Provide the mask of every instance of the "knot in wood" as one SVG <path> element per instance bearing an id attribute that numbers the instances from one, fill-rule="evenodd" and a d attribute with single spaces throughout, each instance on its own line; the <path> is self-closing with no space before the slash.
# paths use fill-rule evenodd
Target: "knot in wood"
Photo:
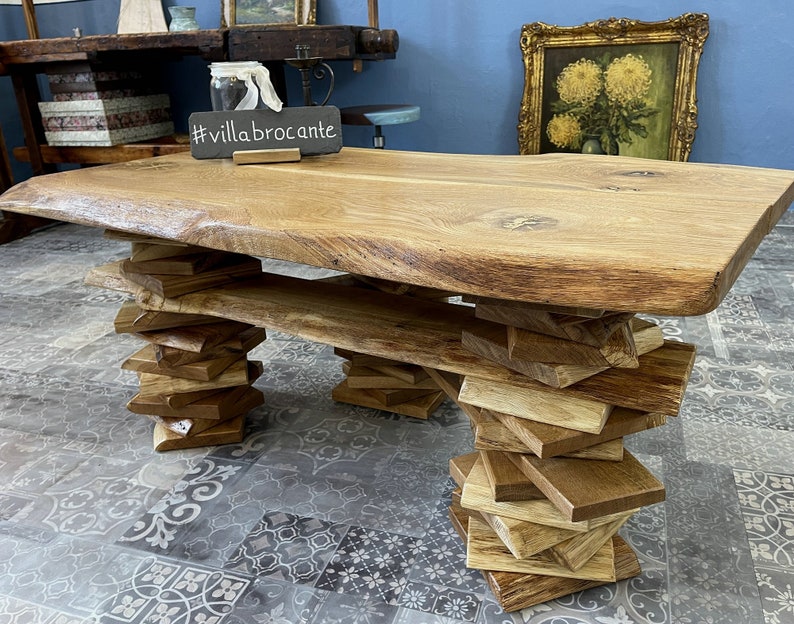
<path id="1" fill-rule="evenodd" d="M 557 225 L 557 220 L 552 218 L 534 215 L 527 216 L 516 216 L 503 219 L 500 224 L 501 228 L 513 231 L 521 231 L 547 229 Z"/>
<path id="2" fill-rule="evenodd" d="M 653 177 L 661 175 L 661 174 L 652 171 L 644 170 L 640 170 L 636 171 L 632 171 L 628 172 L 622 175 L 633 177 Z"/>

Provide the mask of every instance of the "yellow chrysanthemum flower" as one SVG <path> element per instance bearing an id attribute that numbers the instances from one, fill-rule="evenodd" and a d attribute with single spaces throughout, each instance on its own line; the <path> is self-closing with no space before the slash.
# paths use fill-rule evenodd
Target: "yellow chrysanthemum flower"
<path id="1" fill-rule="evenodd" d="M 587 105 L 595 101 L 602 88 L 602 71 L 596 62 L 583 58 L 566 66 L 559 75 L 556 81 L 556 86 L 561 100 L 567 103 L 579 103 Z"/>
<path id="2" fill-rule="evenodd" d="M 577 147 L 581 140 L 581 134 L 582 130 L 579 121 L 573 115 L 567 114 L 561 115 L 554 115 L 547 125 L 547 135 L 550 141 L 559 148 Z"/>
<path id="3" fill-rule="evenodd" d="M 645 97 L 651 85 L 651 70 L 647 63 L 641 57 L 630 54 L 614 59 L 605 70 L 605 89 L 607 96 L 611 101 L 621 104 L 625 104 Z"/>

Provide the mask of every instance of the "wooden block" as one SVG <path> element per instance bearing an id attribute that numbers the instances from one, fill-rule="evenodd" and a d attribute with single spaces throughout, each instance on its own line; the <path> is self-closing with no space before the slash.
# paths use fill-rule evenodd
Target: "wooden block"
<path id="1" fill-rule="evenodd" d="M 138 332 L 136 335 L 153 344 L 196 353 L 204 353 L 230 340 L 248 330 L 251 325 L 234 321 L 223 320 L 210 324 L 193 327 L 175 328 L 164 330 Z"/>
<path id="2" fill-rule="evenodd" d="M 646 412 L 655 412 L 670 416 L 677 415 L 686 385 L 693 368 L 696 349 L 693 345 L 665 340 L 665 345 L 640 357 L 640 366 L 636 369 L 609 369 L 599 374 L 576 383 L 566 389 L 578 395 L 597 397 L 608 403 Z"/>
<path id="3" fill-rule="evenodd" d="M 543 525 L 581 532 L 585 532 L 593 528 L 594 524 L 589 521 L 577 522 L 571 522 L 546 498 L 528 501 L 510 501 L 498 502 L 494 501 L 481 459 L 478 459 L 471 469 L 464 485 L 461 504 L 466 508 Z"/>
<path id="4" fill-rule="evenodd" d="M 644 355 L 664 346 L 664 336 L 660 327 L 654 323 L 636 317 L 631 319 L 630 325 L 635 346 L 638 355 Z"/>
<path id="5" fill-rule="evenodd" d="M 219 320 L 215 317 L 203 315 L 174 313 L 142 310 L 134 301 L 126 301 L 121 306 L 114 320 L 114 329 L 116 333 L 127 333 L 157 330 L 215 323 Z"/>
<path id="6" fill-rule="evenodd" d="M 638 356 L 629 324 L 624 324 L 621 328 L 614 332 L 603 346 L 596 347 L 582 343 L 550 336 L 511 326 L 507 326 L 507 339 L 508 355 L 511 360 L 523 360 L 562 364 L 572 364 L 580 366 L 638 368 Z M 663 340 L 659 331 L 659 342 L 658 346 L 662 346 Z"/>
<path id="7" fill-rule="evenodd" d="M 249 256 L 220 251 L 208 251 L 189 255 L 169 256 L 147 260 L 129 260 L 122 263 L 122 271 L 129 273 L 177 276 L 194 276 L 200 273 L 205 273 L 212 270 L 220 265 L 227 265 L 233 262 L 239 263 L 248 262 Z"/>
<path id="8" fill-rule="evenodd" d="M 575 364 L 556 364 L 529 360 L 511 359 L 508 350 L 507 327 L 493 323 L 479 325 L 462 331 L 462 343 L 463 347 L 487 359 L 553 388 L 563 388 L 605 370 L 606 366 L 586 366 Z"/>
<path id="9" fill-rule="evenodd" d="M 507 383 L 502 383 L 466 376 L 458 398 L 462 401 L 497 412 L 593 434 L 600 434 L 613 407 L 612 405 L 575 396 L 535 389 L 517 387 Z"/>
<path id="10" fill-rule="evenodd" d="M 439 301 L 448 301 L 450 297 L 455 296 L 459 293 L 448 290 L 405 284 L 399 284 L 386 280 L 375 280 L 365 276 L 349 274 L 339 274 L 318 280 L 328 283 L 376 290 L 409 296 L 423 299 Z"/>
<path id="11" fill-rule="evenodd" d="M 429 378 L 429 376 L 422 367 L 409 364 L 404 364 L 400 365 L 374 365 L 370 367 L 379 372 L 390 376 L 406 383 L 417 384 Z"/>
<path id="12" fill-rule="evenodd" d="M 169 407 L 176 408 L 183 408 L 196 402 L 201 401 L 210 400 L 221 391 L 231 389 L 229 388 L 224 388 L 220 389 L 216 389 L 196 390 L 188 392 L 159 396 L 149 396 L 143 397 L 136 395 L 140 400 L 149 403 L 156 401 L 165 402 Z"/>
<path id="13" fill-rule="evenodd" d="M 242 442 L 244 436 L 245 416 L 241 415 L 221 423 L 196 435 L 189 437 L 183 437 L 171 431 L 159 424 L 155 425 L 153 445 L 154 450 L 160 452 L 174 450 L 238 443 Z"/>
<path id="14" fill-rule="evenodd" d="M 158 396 L 150 397 L 142 397 L 136 394 L 127 404 L 127 408 L 133 413 L 150 416 L 156 416 L 164 418 L 179 419 L 193 418 L 204 420 L 225 420 L 236 414 L 236 407 L 246 394 L 253 391 L 264 399 L 261 392 L 247 385 L 243 385 L 226 389 L 218 390 L 207 396 L 182 406 L 171 406 L 165 397 Z"/>
<path id="15" fill-rule="evenodd" d="M 121 368 L 137 372 L 203 381 L 211 381 L 236 362 L 244 360 L 245 354 L 238 354 L 176 366 L 170 366 L 167 362 L 157 361 L 154 345 L 148 344 L 122 363 Z"/>
<path id="16" fill-rule="evenodd" d="M 497 420 L 488 420 L 484 418 L 474 427 L 475 443 L 475 449 L 482 451 L 496 451 L 520 453 L 532 453 L 537 454 L 509 429 Z M 575 451 L 559 454 L 563 457 L 568 457 L 590 459 L 598 459 L 608 461 L 621 461 L 623 457 L 623 448 L 622 437 Z M 533 422 L 510 416 L 502 415 L 506 418 L 514 419 L 522 423 L 530 423 Z M 485 417 L 492 413 L 488 410 L 482 410 Z"/>
<path id="17" fill-rule="evenodd" d="M 608 524 L 597 527 L 586 533 L 572 536 L 568 539 L 554 545 L 550 549 L 549 554 L 559 563 L 574 571 L 579 569 L 587 563 L 599 550 L 605 542 L 611 542 L 611 539 L 635 512 L 629 512 L 622 517 Z"/>
<path id="18" fill-rule="evenodd" d="M 482 409 L 473 405 L 459 401 L 459 394 L 462 381 L 460 375 L 427 367 L 423 367 L 430 377 L 446 394 L 470 419 L 473 430 L 479 421 Z"/>
<path id="19" fill-rule="evenodd" d="M 472 452 L 449 459 L 450 475 L 458 486 L 462 488 L 471 469 L 480 456 L 478 452 Z"/>
<path id="20" fill-rule="evenodd" d="M 608 582 L 616 579 L 614 552 L 611 541 L 606 544 L 584 565 L 575 571 L 559 564 L 547 555 L 540 554 L 518 560 L 506 547 L 498 536 L 484 520 L 472 515 L 469 517 L 466 566 L 472 568 L 569 578 L 576 578 Z"/>
<path id="21" fill-rule="evenodd" d="M 609 312 L 603 309 L 583 307 L 563 306 L 552 304 L 548 304 L 498 299 L 482 296 L 463 295 L 462 298 L 464 302 L 475 304 L 475 307 L 482 305 L 500 306 L 505 308 L 517 310 L 526 310 L 551 313 L 563 316 L 576 317 L 583 317 L 583 320 L 593 318 L 600 318 Z"/>
<path id="22" fill-rule="evenodd" d="M 665 487 L 629 452 L 625 451 L 623 460 L 618 462 L 560 458 L 540 459 L 532 455 L 511 454 L 510 458 L 558 508 L 566 518 L 572 521 L 582 521 L 620 513 L 663 501 L 665 497 Z"/>
<path id="23" fill-rule="evenodd" d="M 414 401 L 428 395 L 436 395 L 440 392 L 437 387 L 433 389 L 411 389 L 389 388 L 371 388 L 366 391 L 382 404 L 388 407 L 411 401 Z"/>
<path id="24" fill-rule="evenodd" d="M 561 597 L 605 584 L 599 581 L 587 581 L 575 579 L 564 579 L 539 575 L 525 575 L 507 572 L 485 571 L 483 576 L 503 609 L 508 612 L 517 611 Z M 612 541 L 615 557 L 615 574 L 618 581 L 625 580 L 639 575 L 641 570 L 637 556 L 626 542 L 618 536 L 614 536 Z"/>
<path id="25" fill-rule="evenodd" d="M 630 321 L 634 313 L 605 313 L 598 317 L 589 317 L 552 312 L 523 305 L 505 305 L 506 301 L 492 303 L 477 303 L 475 310 L 476 317 L 548 335 L 575 341 L 599 347 L 606 343 L 613 331 Z"/>
<path id="26" fill-rule="evenodd" d="M 663 346 L 664 342 L 661 330 L 652 323 L 638 319 L 631 322 L 636 331 L 630 332 L 628 324 L 624 324 L 623 328 L 615 332 L 606 344 L 598 348 L 578 343 L 507 327 L 494 323 L 484 323 L 474 328 L 462 330 L 462 343 L 464 347 L 484 357 L 555 388 L 564 388 L 602 372 L 612 366 L 621 365 L 625 368 L 637 368 L 639 364 L 638 357 Z M 522 350 L 533 357 L 523 358 L 510 355 L 510 335 L 517 339 L 522 339 Z M 533 354 L 529 346 L 530 337 L 536 338 L 538 347 Z M 557 363 L 551 362 L 555 357 L 562 361 Z"/>
<path id="27" fill-rule="evenodd" d="M 579 450 L 563 454 L 561 457 L 580 459 L 585 459 L 620 462 L 624 457 L 624 447 L 622 438 L 619 438 Z"/>
<path id="28" fill-rule="evenodd" d="M 280 148 L 249 150 L 241 150 L 232 152 L 232 160 L 236 165 L 253 164 L 260 164 L 286 162 L 297 162 L 301 160 L 301 155 L 300 148 L 297 147 L 293 148 Z"/>
<path id="29" fill-rule="evenodd" d="M 420 381 L 413 383 L 401 380 L 372 368 L 360 366 L 353 366 L 349 361 L 343 364 L 343 370 L 347 376 L 347 382 L 351 388 L 376 388 L 420 390 L 422 389 L 439 391 L 439 387 L 433 380 L 428 377 Z"/>
<path id="30" fill-rule="evenodd" d="M 545 497 L 526 475 L 511 461 L 506 453 L 495 451 L 481 451 L 480 455 L 490 487 L 493 498 L 495 502 L 531 500 Z"/>
<path id="31" fill-rule="evenodd" d="M 198 352 L 184 350 L 164 345 L 154 344 L 155 354 L 158 364 L 170 366 L 179 366 L 210 359 L 234 355 L 244 355 L 263 342 L 266 338 L 266 333 L 263 328 L 249 327 L 248 328 L 218 345 Z"/>
<path id="32" fill-rule="evenodd" d="M 336 347 L 334 351 L 335 354 L 350 361 L 352 365 L 369 367 L 376 366 L 401 366 L 404 362 L 384 357 L 355 352 L 350 350 Z"/>
<path id="33" fill-rule="evenodd" d="M 241 398 L 233 405 L 231 410 L 222 414 L 222 418 L 212 419 L 204 419 L 192 417 L 179 418 L 162 417 L 157 415 L 145 414 L 150 420 L 183 437 L 193 436 L 213 427 L 224 421 L 246 414 L 253 409 L 264 403 L 264 395 L 257 389 L 250 387 L 244 387 L 246 391 Z"/>
<path id="34" fill-rule="evenodd" d="M 413 400 L 388 406 L 383 404 L 366 390 L 351 388 L 343 381 L 332 390 L 332 397 L 335 401 L 392 412 L 402 415 L 423 419 L 429 418 L 435 410 L 439 407 L 446 397 L 445 393 L 440 391 L 417 398 Z"/>
<path id="35" fill-rule="evenodd" d="M 590 434 L 571 429 L 528 420 L 495 411 L 489 411 L 490 415 L 507 427 L 517 439 L 539 457 L 546 458 L 568 454 L 606 442 L 665 424 L 666 416 L 659 414 L 649 414 L 618 407 L 612 410 L 600 434 Z"/>
<path id="36" fill-rule="evenodd" d="M 255 258 L 246 257 L 241 261 L 234 255 L 228 260 L 223 262 L 212 269 L 198 274 L 185 276 L 142 274 L 128 269 L 130 261 L 122 261 L 120 269 L 123 276 L 132 282 L 162 297 L 169 298 L 231 283 L 231 282 L 261 275 L 261 261 Z"/>
<path id="37" fill-rule="evenodd" d="M 147 400 L 158 400 L 166 403 L 173 408 L 185 407 L 198 401 L 211 400 L 216 399 L 219 392 L 227 391 L 240 387 L 238 386 L 230 386 L 221 388 L 212 388 L 182 392 L 155 397 L 141 397 Z M 244 384 L 240 384 L 246 387 L 252 384 L 262 374 L 263 370 L 262 363 L 257 361 L 248 361 L 248 381 Z"/>
<path id="38" fill-rule="evenodd" d="M 557 598 L 602 585 L 602 581 L 591 581 L 562 578 L 540 575 L 482 570 L 483 575 L 491 590 L 503 609 L 508 612 L 518 611 Z M 615 564 L 616 580 L 623 580 L 639 575 L 641 571 L 637 557 L 623 539 L 615 535 L 612 540 L 615 554 Z M 466 534 L 468 527 L 468 514 L 461 506 L 453 504 L 449 510 L 449 517 L 452 525 L 465 543 L 467 539 Z"/>
<path id="39" fill-rule="evenodd" d="M 140 262 L 165 258 L 197 254 L 211 252 L 212 250 L 207 248 L 191 245 L 154 244 L 139 242 L 132 242 L 131 247 L 130 260 L 134 262 Z"/>
<path id="40" fill-rule="evenodd" d="M 585 536 L 593 532 L 581 533 L 554 527 L 546 526 L 506 517 L 499 516 L 482 512 L 478 512 L 500 539 L 513 556 L 518 559 L 527 559 L 548 550 L 561 542 L 567 541 L 576 536 Z M 551 556 L 551 552 L 546 552 L 545 556 Z M 559 561 L 560 565 L 566 565 Z"/>
<path id="41" fill-rule="evenodd" d="M 139 394 L 144 397 L 161 395 L 165 396 L 196 391 L 225 388 L 252 383 L 252 376 L 250 372 L 252 366 L 260 363 L 253 363 L 243 359 L 239 359 L 220 374 L 211 380 L 205 381 L 172 377 L 160 374 L 144 373 L 138 372 L 140 388 Z"/>
<path id="42" fill-rule="evenodd" d="M 455 296 L 460 293 L 453 291 L 423 286 L 390 280 L 372 277 L 360 274 L 348 274 L 344 277 L 354 280 L 351 282 L 357 286 L 369 288 L 392 294 L 403 295 L 419 298 L 433 300 L 442 300 L 446 301 L 450 297 Z M 344 278 L 336 283 L 348 283 Z"/>
<path id="43" fill-rule="evenodd" d="M 499 421 L 491 419 L 482 419 L 473 426 L 474 440 L 474 448 L 483 451 L 496 451 L 507 452 L 528 453 L 533 452 L 508 429 Z M 481 414 L 487 414 L 489 410 L 482 410 Z"/>

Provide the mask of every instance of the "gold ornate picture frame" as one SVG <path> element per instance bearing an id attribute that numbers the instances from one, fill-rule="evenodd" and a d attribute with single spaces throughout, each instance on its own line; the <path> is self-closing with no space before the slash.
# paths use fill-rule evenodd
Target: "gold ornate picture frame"
<path id="1" fill-rule="evenodd" d="M 518 132 L 519 154 L 535 154 L 556 151 L 600 151 L 625 155 L 681 161 L 688 160 L 695 134 L 698 116 L 696 85 L 698 65 L 709 30 L 708 14 L 688 13 L 665 21 L 646 22 L 624 18 L 609 18 L 571 27 L 561 27 L 538 22 L 522 26 L 520 42 L 524 65 L 524 88 L 519 115 Z"/>
<path id="2" fill-rule="evenodd" d="M 310 25 L 316 24 L 316 0 L 273 0 L 269 2 L 265 0 L 221 0 L 221 26 L 225 27 L 237 25 L 264 25 L 277 24 Z"/>

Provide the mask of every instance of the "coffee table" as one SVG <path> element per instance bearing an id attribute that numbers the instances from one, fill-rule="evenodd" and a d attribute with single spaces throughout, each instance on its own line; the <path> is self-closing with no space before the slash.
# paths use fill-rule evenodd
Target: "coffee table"
<path id="1" fill-rule="evenodd" d="M 718 306 L 759 244 L 794 198 L 794 171 L 578 155 L 488 156 L 401 152 L 344 148 L 339 154 L 307 158 L 298 163 L 238 166 L 227 160 L 196 160 L 181 154 L 35 177 L 0 196 L 0 209 L 102 228 L 132 243 L 129 259 L 93 270 L 87 282 L 132 294 L 115 321 L 117 331 L 139 334 L 146 345 L 123 364 L 140 376 L 140 392 L 127 407 L 154 420 L 156 450 L 239 441 L 246 412 L 264 400 L 253 385 L 263 365 L 246 358 L 268 328 L 333 345 L 345 361 L 346 380 L 333 391 L 337 400 L 425 419 L 448 396 L 471 418 L 475 452 L 451 459 L 450 474 L 459 485 L 450 507 L 450 519 L 467 544 L 467 565 L 480 569 L 503 607 L 509 611 L 640 573 L 636 556 L 617 532 L 638 508 L 664 500 L 664 486 L 622 446 L 623 436 L 659 426 L 678 413 L 695 355 L 695 346 L 666 340 L 658 327 L 640 315 L 702 315 Z M 260 258 L 271 258 L 336 270 L 333 277 L 311 281 L 261 272 Z"/>

